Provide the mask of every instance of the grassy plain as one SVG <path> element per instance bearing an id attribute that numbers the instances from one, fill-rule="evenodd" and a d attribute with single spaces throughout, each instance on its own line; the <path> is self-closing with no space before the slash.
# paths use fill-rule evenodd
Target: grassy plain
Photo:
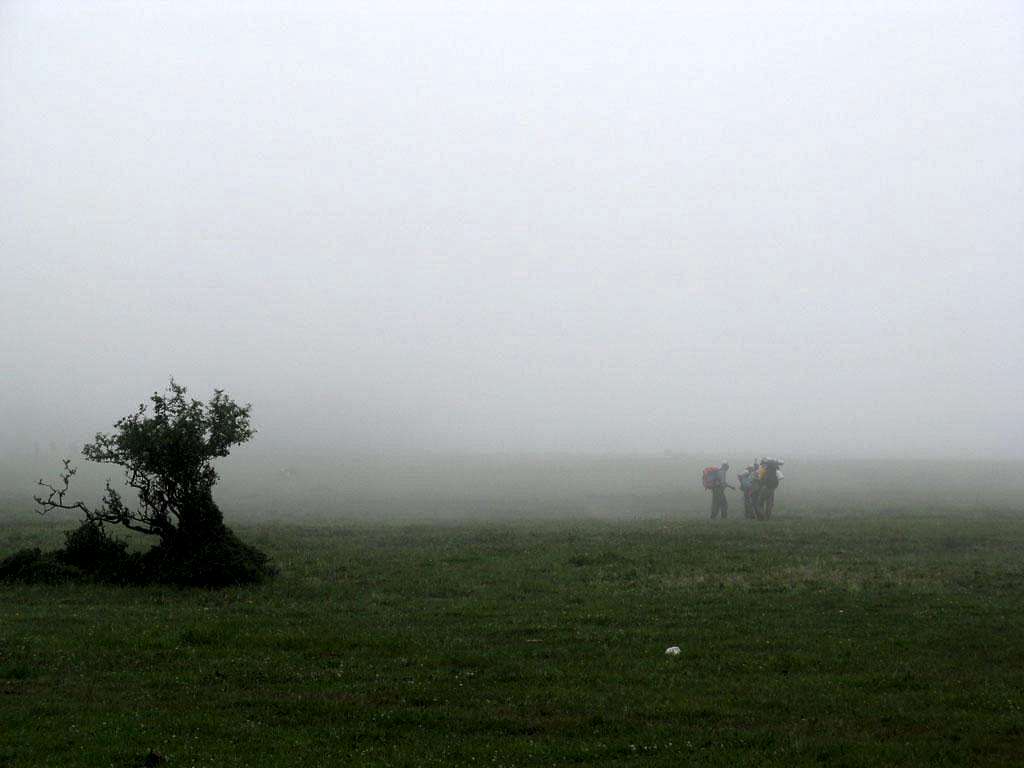
<path id="1" fill-rule="evenodd" d="M 0 766 L 137 766 L 155 749 L 173 766 L 469 765 L 934 766 L 1020 765 L 1024 759 L 1024 516 L 1015 511 L 786 514 L 767 524 L 671 517 L 455 520 L 244 522 L 238 532 L 273 553 L 283 573 L 267 587 L 211 592 L 78 586 L 0 586 Z M 58 545 L 64 523 L 8 514 L 0 517 L 0 557 L 23 545 Z M 679 657 L 664 656 L 669 644 L 682 647 Z"/>

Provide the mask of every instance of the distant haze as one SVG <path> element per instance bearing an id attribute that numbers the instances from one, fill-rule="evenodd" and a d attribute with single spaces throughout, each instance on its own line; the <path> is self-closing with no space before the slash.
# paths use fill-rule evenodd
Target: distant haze
<path id="1" fill-rule="evenodd" d="M 0 10 L 0 454 L 83 442 L 174 376 L 202 398 L 216 386 L 253 405 L 259 432 L 252 450 L 297 453 L 767 451 L 787 455 L 1024 457 L 1024 6 L 1016 2 L 760 2 L 756 3 L 510 3 L 9 2 Z"/>

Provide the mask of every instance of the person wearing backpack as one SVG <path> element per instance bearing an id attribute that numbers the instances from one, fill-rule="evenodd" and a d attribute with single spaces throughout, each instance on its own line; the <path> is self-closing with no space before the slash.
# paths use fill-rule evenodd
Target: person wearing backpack
<path id="1" fill-rule="evenodd" d="M 724 462 L 717 468 L 709 468 L 704 471 L 703 480 L 705 488 L 712 491 L 711 519 L 718 518 L 719 512 L 724 520 L 727 516 L 728 504 L 724 492 L 725 488 L 735 489 L 727 481 L 728 462 Z"/>
<path id="2" fill-rule="evenodd" d="M 753 487 L 756 476 L 756 466 L 758 462 L 754 464 L 748 465 L 744 471 L 739 473 L 738 477 L 740 490 L 743 495 L 745 517 L 749 519 L 754 519 L 755 517 L 753 502 Z"/>

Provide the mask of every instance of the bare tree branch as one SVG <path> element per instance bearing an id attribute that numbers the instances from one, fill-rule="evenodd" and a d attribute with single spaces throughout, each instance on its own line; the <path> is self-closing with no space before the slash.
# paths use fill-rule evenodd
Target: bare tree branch
<path id="1" fill-rule="evenodd" d="M 36 513 L 43 515 L 55 509 L 74 510 L 81 510 L 88 518 L 91 513 L 84 503 L 79 501 L 67 505 L 64 500 L 69 490 L 71 478 L 76 474 L 77 468 L 71 466 L 71 460 L 67 458 L 62 460 L 63 470 L 59 476 L 60 488 L 39 479 L 37 485 L 49 491 L 45 498 L 39 495 L 32 496 L 37 506 Z"/>

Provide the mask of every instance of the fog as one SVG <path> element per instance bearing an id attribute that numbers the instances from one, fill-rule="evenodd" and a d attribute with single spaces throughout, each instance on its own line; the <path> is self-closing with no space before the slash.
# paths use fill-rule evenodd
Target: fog
<path id="1" fill-rule="evenodd" d="M 254 405 L 257 439 L 238 451 L 239 467 L 283 467 L 356 456 L 685 454 L 748 461 L 757 453 L 814 458 L 1024 458 L 1024 264 L 1024 8 L 1015 2 L 804 3 L 758 3 L 229 3 L 4 3 L 0 20 L 0 456 L 59 455 L 110 425 L 173 375 L 199 397 L 218 387 Z"/>

